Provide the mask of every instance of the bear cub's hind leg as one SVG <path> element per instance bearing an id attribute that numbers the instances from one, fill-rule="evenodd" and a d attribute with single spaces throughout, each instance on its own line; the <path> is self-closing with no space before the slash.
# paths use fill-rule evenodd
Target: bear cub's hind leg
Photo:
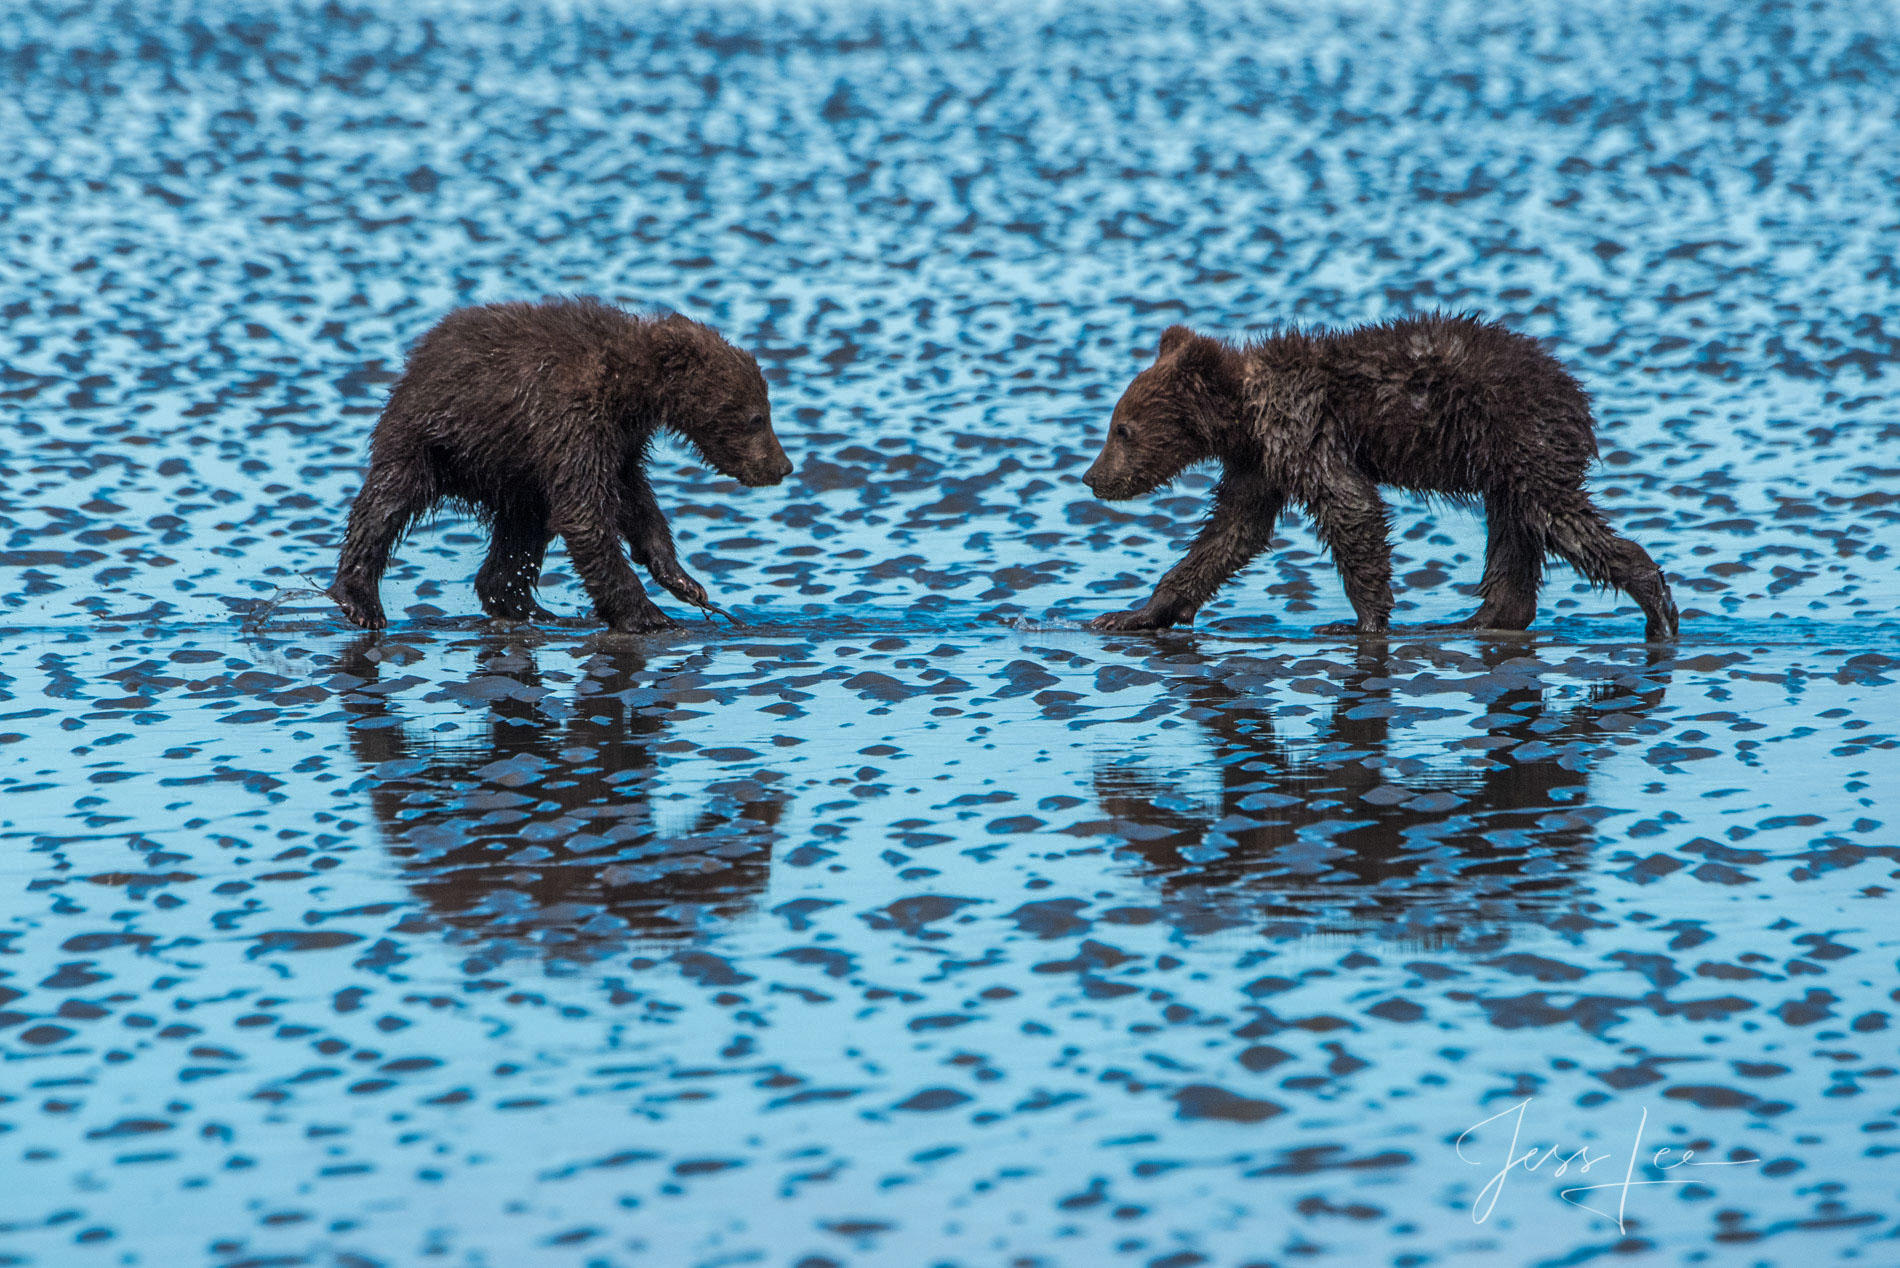
<path id="1" fill-rule="evenodd" d="M 484 611 L 494 618 L 524 621 L 550 618 L 554 615 L 537 603 L 535 593 L 550 536 L 545 506 L 514 504 L 495 512 L 488 554 L 475 579 L 475 589 Z"/>
<path id="2" fill-rule="evenodd" d="M 439 495 L 434 478 L 423 462 L 372 461 L 364 486 L 352 506 L 336 575 L 328 592 L 351 622 L 370 631 L 384 628 L 388 622 L 379 596 L 380 579 L 387 567 L 390 551 L 412 521 L 435 505 Z"/>

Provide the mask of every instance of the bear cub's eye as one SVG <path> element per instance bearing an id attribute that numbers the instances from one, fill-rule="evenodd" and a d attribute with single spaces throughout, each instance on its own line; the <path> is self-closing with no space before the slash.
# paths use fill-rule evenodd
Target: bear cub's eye
<path id="1" fill-rule="evenodd" d="M 766 424 L 766 420 L 762 414 L 754 414 L 749 420 L 748 426 L 752 429 L 757 430 L 763 429 Z"/>
<path id="2" fill-rule="evenodd" d="M 1113 434 L 1115 438 L 1122 440 L 1128 440 L 1132 439 L 1132 430 L 1126 423 L 1114 425 Z"/>

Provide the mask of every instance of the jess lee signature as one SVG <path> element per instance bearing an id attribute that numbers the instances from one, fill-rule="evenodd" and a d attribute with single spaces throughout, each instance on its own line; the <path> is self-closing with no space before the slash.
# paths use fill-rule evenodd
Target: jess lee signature
<path id="1" fill-rule="evenodd" d="M 1472 1221 L 1481 1224 L 1489 1218 L 1513 1169 L 1536 1174 L 1546 1163 L 1558 1162 L 1550 1176 L 1560 1179 L 1572 1171 L 1585 1176 L 1598 1164 L 1621 1164 L 1621 1179 L 1566 1187 L 1559 1194 L 1565 1201 L 1614 1221 L 1622 1233 L 1630 1190 L 1645 1187 L 1689 1185 L 1698 1181 L 1690 1178 L 1638 1179 L 1637 1175 L 1648 1111 L 1644 1108 L 1626 1154 L 1606 1152 L 1594 1155 L 1587 1144 L 1567 1150 L 1563 1143 L 1519 1149 L 1526 1114 L 1535 1097 L 1526 1099 L 1467 1128 L 1454 1143 L 1459 1158 L 1468 1165 L 1483 1166 L 1488 1162 L 1466 1153 L 1466 1142 L 1485 1127 L 1510 1119 L 1510 1139 L 1499 1165 L 1472 1205 Z M 1682 1168 L 1748 1165 L 1762 1160 L 1758 1158 L 1712 1161 L 1698 1160 L 1694 1149 L 1667 1146 L 1656 1149 L 1647 1166 L 1669 1174 Z M 1592 1197 L 1591 1201 L 1603 1201 L 1610 1196 L 1606 1191 L 1615 1191 L 1614 1213 L 1580 1199 L 1582 1195 L 1604 1194 L 1602 1198 Z"/>

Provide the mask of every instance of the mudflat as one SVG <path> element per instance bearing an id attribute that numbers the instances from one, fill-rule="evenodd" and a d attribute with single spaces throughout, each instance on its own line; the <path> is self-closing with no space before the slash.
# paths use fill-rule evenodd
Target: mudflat
<path id="1" fill-rule="evenodd" d="M 742 6 L 540 14 L 426 0 L 324 8 L 207 1 L 83 21 L 31 4 L 3 16 L 0 497 L 0 1263 L 945 1264 L 1438 1263 L 1880 1261 L 1896 1232 L 1892 1159 L 1900 510 L 1895 489 L 1895 73 L 1879 9 L 1736 11 L 1596 3 L 1185 10 L 1150 5 L 841 7 L 768 18 Z M 1591 493 L 1671 578 L 1682 641 L 1646 649 L 1641 612 L 1553 563 L 1527 635 L 1404 634 L 1471 611 L 1485 544 L 1477 515 L 1395 495 L 1393 638 L 1315 637 L 1350 612 L 1331 563 L 1297 522 L 1183 632 L 1102 636 L 1086 620 L 1141 600 L 1207 509 L 1208 473 L 1140 502 L 1101 504 L 1079 482 L 1118 393 L 1176 322 L 1242 339 L 1277 322 L 1344 325 L 1467 307 L 1546 340 L 1592 392 L 1603 452 Z M 373 420 L 412 340 L 458 305 L 576 292 L 684 311 L 758 356 L 793 475 L 749 490 L 664 447 L 647 469 L 687 570 L 749 625 L 605 636 L 557 549 L 534 626 L 486 621 L 472 587 L 487 537 L 448 514 L 411 536 L 382 585 L 391 628 L 365 637 L 323 598 Z M 1513 1129 L 1548 1161 L 1499 1176 Z"/>

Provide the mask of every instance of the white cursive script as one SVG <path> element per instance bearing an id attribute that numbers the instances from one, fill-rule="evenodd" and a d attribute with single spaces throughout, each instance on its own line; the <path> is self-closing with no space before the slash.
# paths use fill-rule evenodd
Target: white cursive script
<path id="1" fill-rule="evenodd" d="M 1511 1119 L 1511 1136 L 1502 1161 L 1480 1192 L 1472 1207 L 1472 1222 L 1482 1224 L 1491 1216 L 1513 1169 L 1535 1173 L 1552 1160 L 1558 1160 L 1551 1177 L 1562 1178 L 1573 1169 L 1586 1176 L 1593 1166 L 1615 1160 L 1619 1156 L 1609 1153 L 1591 1154 L 1589 1145 L 1580 1145 L 1566 1152 L 1562 1144 L 1518 1150 L 1526 1113 L 1534 1098 L 1526 1099 L 1469 1127 L 1453 1143 L 1460 1160 L 1475 1167 L 1487 1164 L 1466 1154 L 1465 1141 L 1480 1129 L 1504 1119 Z M 1637 1179 L 1637 1169 L 1647 1122 L 1647 1109 L 1643 1108 L 1626 1157 L 1621 1180 L 1563 1188 L 1558 1194 L 1564 1201 L 1613 1221 L 1620 1232 L 1625 1231 L 1625 1215 L 1631 1188 L 1695 1184 L 1691 1179 Z M 1759 1162 L 1759 1158 L 1717 1161 L 1698 1161 L 1694 1149 L 1663 1147 L 1655 1150 L 1648 1166 L 1667 1173 L 1683 1166 L 1733 1166 Z M 1580 1200 L 1577 1195 L 1590 1194 L 1611 1189 L 1618 1193 L 1614 1213 Z M 1671 1162 L 1670 1155 L 1681 1154 Z"/>

